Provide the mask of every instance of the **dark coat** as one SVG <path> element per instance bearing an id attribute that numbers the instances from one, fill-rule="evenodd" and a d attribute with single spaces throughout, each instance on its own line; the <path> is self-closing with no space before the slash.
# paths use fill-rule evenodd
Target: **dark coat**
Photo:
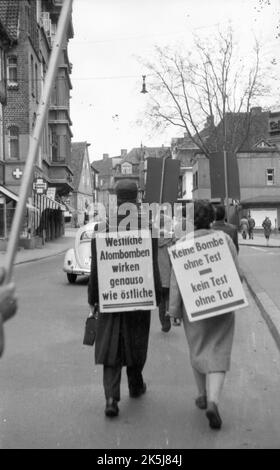
<path id="1" fill-rule="evenodd" d="M 96 364 L 103 364 L 109 366 L 115 366 L 121 362 L 121 365 L 131 366 L 136 365 L 143 366 L 146 360 L 148 345 L 151 311 L 134 311 L 132 312 L 100 313 L 97 322 L 97 331 L 95 343 L 95 360 Z M 96 247 L 96 240 L 93 238 L 91 247 L 92 253 L 91 271 L 88 288 L 88 302 L 91 306 L 99 302 Z M 153 264 L 155 288 L 157 305 L 160 303 L 161 291 L 160 277 L 157 258 L 158 256 L 158 246 L 157 239 L 152 239 Z"/>
<path id="2" fill-rule="evenodd" d="M 234 243 L 238 254 L 239 252 L 238 234 L 238 230 L 236 226 L 232 224 L 226 223 L 225 221 L 219 220 L 220 221 L 216 221 L 212 224 L 212 228 L 215 230 L 220 230 L 226 233 L 230 236 Z"/>

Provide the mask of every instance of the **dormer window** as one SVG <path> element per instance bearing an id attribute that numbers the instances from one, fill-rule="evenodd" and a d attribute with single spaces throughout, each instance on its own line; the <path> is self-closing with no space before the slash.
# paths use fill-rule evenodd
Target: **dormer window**
<path id="1" fill-rule="evenodd" d="M 132 165 L 129 163 L 124 163 L 121 167 L 122 174 L 132 174 Z"/>

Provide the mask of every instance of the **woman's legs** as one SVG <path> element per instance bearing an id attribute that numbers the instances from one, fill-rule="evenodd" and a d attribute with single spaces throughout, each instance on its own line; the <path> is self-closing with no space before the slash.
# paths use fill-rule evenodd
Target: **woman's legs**
<path id="1" fill-rule="evenodd" d="M 209 422 L 210 428 L 217 430 L 221 429 L 222 424 L 222 420 L 219 413 L 218 406 L 225 378 L 225 372 L 215 372 L 207 374 L 207 386 L 208 384 L 207 391 L 207 408 L 206 415 Z"/>
<path id="2" fill-rule="evenodd" d="M 207 374 L 207 390 L 208 388 L 207 394 L 208 400 L 209 402 L 213 402 L 217 405 L 218 405 L 220 398 L 225 379 L 225 372 L 215 372 Z"/>
<path id="3" fill-rule="evenodd" d="M 194 377 L 197 385 L 199 396 L 206 396 L 206 375 L 193 368 Z"/>

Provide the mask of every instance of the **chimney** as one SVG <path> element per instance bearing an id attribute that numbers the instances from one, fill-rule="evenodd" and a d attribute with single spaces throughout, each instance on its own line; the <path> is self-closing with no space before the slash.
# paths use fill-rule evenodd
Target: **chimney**
<path id="1" fill-rule="evenodd" d="M 206 122 L 205 124 L 205 128 L 209 128 L 213 126 L 214 124 L 214 117 L 212 116 L 207 116 Z"/>
<path id="2" fill-rule="evenodd" d="M 121 157 L 123 158 L 127 156 L 127 149 L 121 149 Z"/>
<path id="3" fill-rule="evenodd" d="M 108 160 L 109 158 L 109 154 L 105 153 L 103 155 L 103 160 Z"/>

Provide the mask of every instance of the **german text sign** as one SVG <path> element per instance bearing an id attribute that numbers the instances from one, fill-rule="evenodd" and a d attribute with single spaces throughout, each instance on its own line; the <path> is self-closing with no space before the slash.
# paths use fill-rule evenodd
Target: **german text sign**
<path id="1" fill-rule="evenodd" d="M 226 313 L 238 309 L 242 308 L 248 305 L 239 275 L 223 232 L 217 231 L 204 236 L 193 238 L 193 236 L 169 248 L 169 252 L 178 284 L 189 320 L 192 322 Z"/>
<path id="2" fill-rule="evenodd" d="M 133 231 L 98 234 L 96 239 L 99 292 L 99 304 L 101 312 L 119 312 L 141 310 L 151 310 L 156 308 L 156 303 L 153 272 L 152 251 L 152 244 L 150 232 L 146 230 L 140 231 Z"/>

